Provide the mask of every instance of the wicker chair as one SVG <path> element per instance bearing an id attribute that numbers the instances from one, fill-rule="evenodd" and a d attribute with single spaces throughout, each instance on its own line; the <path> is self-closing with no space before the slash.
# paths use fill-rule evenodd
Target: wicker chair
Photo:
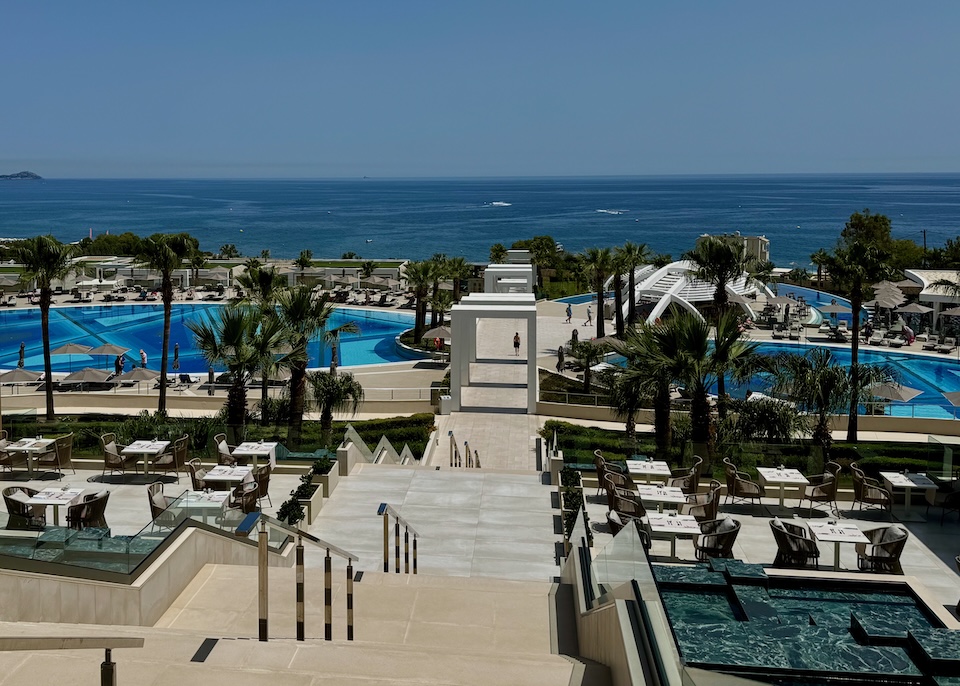
<path id="1" fill-rule="evenodd" d="M 37 456 L 36 461 L 37 467 L 54 467 L 59 479 L 63 477 L 63 469 L 69 466 L 75 475 L 76 473 L 75 469 L 72 463 L 72 450 L 74 434 L 72 433 L 57 438 L 51 448 Z"/>
<path id="2" fill-rule="evenodd" d="M 232 455 L 236 447 L 229 445 L 226 440 L 226 434 L 222 433 L 214 435 L 214 443 L 216 447 L 218 458 L 218 464 L 228 466 L 232 466 L 240 464 L 246 464 L 246 458 L 239 458 Z"/>
<path id="3" fill-rule="evenodd" d="M 270 478 L 272 470 L 271 465 L 268 463 L 254 469 L 253 476 L 258 488 L 257 500 L 259 504 L 265 497 L 272 508 L 272 501 L 269 494 L 269 488 Z"/>
<path id="4" fill-rule="evenodd" d="M 185 469 L 189 438 L 186 435 L 175 440 L 172 445 L 169 451 L 163 453 L 156 458 L 153 463 L 156 469 L 165 473 L 172 471 L 175 473 L 177 483 L 179 483 L 179 473 L 181 469 Z"/>
<path id="5" fill-rule="evenodd" d="M 667 481 L 667 486 L 679 487 L 685 494 L 698 493 L 699 487 L 703 458 L 694 454 L 694 460 L 693 465 L 689 468 L 681 468 L 672 470 L 671 476 Z"/>
<path id="6" fill-rule="evenodd" d="M 167 510 L 177 499 L 163 494 L 163 485 L 160 481 L 148 485 L 147 492 L 153 523 L 155 527 L 164 528 L 174 528 L 177 524 L 179 520 L 178 515 Z"/>
<path id="7" fill-rule="evenodd" d="M 725 518 L 699 522 L 701 534 L 693 536 L 693 544 L 697 560 L 706 561 L 712 558 L 731 558 L 733 546 L 741 528 L 741 523 L 726 516 Z"/>
<path id="8" fill-rule="evenodd" d="M 853 475 L 854 499 L 851 508 L 851 512 L 858 502 L 862 510 L 864 504 L 878 507 L 890 513 L 892 509 L 892 498 L 890 492 L 881 486 L 878 480 L 867 477 L 855 462 L 850 464 L 850 468 Z"/>
<path id="9" fill-rule="evenodd" d="M 855 544 L 858 560 L 858 566 L 859 570 L 887 573 L 904 574 L 899 559 L 909 537 L 908 532 L 899 526 L 891 525 L 862 532 L 871 542 Z"/>
<path id="10" fill-rule="evenodd" d="M 597 495 L 599 495 L 605 487 L 604 476 L 609 473 L 621 475 L 624 473 L 618 466 L 605 459 L 598 448 L 594 453 L 595 457 L 594 463 L 595 465 L 598 483 L 598 488 Z"/>
<path id="11" fill-rule="evenodd" d="M 778 551 L 774 563 L 775 567 L 804 567 L 812 563 L 815 569 L 820 553 L 815 541 L 804 526 L 782 521 L 775 518 L 769 523 L 778 547 Z"/>
<path id="12" fill-rule="evenodd" d="M 105 517 L 105 511 L 110 495 L 109 491 L 104 490 L 98 493 L 84 496 L 80 503 L 69 506 L 67 510 L 67 526 L 76 529 L 81 529 L 95 527 L 104 528 L 108 526 Z"/>
<path id="13" fill-rule="evenodd" d="M 954 480 L 942 480 L 929 474 L 928 477 L 937 484 L 938 488 L 936 490 L 930 489 L 925 490 L 924 493 L 927 504 L 926 511 L 926 516 L 929 517 L 929 510 L 931 506 L 941 508 L 941 527 L 947 512 L 960 511 L 960 481 Z"/>
<path id="14" fill-rule="evenodd" d="M 617 495 L 613 495 L 613 505 L 610 509 L 615 512 L 622 518 L 631 518 L 639 520 L 646 515 L 646 510 L 639 498 L 628 498 Z"/>
<path id="15" fill-rule="evenodd" d="M 0 472 L 12 472 L 15 465 L 20 464 L 29 467 L 29 458 L 27 453 L 23 452 L 9 452 L 5 449 L 8 443 L 8 432 L 5 430 L 0 430 Z"/>
<path id="16" fill-rule="evenodd" d="M 614 509 L 614 498 L 618 496 L 629 499 L 638 499 L 639 497 L 637 489 L 629 475 L 612 472 L 605 472 L 603 479 L 603 486 L 607 493 L 608 509 Z"/>
<path id="17" fill-rule="evenodd" d="M 725 471 L 727 484 L 727 489 L 726 500 L 735 502 L 738 500 L 752 502 L 766 495 L 763 486 L 749 479 L 749 475 L 739 471 L 729 458 L 724 458 Z"/>
<path id="18" fill-rule="evenodd" d="M 247 481 L 239 484 L 232 492 L 229 498 L 228 507 L 234 509 L 240 510 L 243 514 L 247 514 L 259 511 L 258 499 L 259 491 L 259 487 L 256 481 Z"/>
<path id="19" fill-rule="evenodd" d="M 838 484 L 838 477 L 841 467 L 838 463 L 828 461 L 823 474 L 808 477 L 809 485 L 804 488 L 803 498 L 800 503 L 801 508 L 804 501 L 810 500 L 809 515 L 811 515 L 815 503 L 829 503 L 831 512 L 839 510 L 836 500 L 836 495 Z"/>
<path id="20" fill-rule="evenodd" d="M 102 479 L 108 471 L 112 474 L 116 472 L 124 473 L 131 466 L 138 470 L 139 455 L 123 455 L 122 451 L 126 446 L 118 444 L 114 433 L 107 433 L 100 436 L 100 442 L 104 455 L 104 466 L 101 475 Z"/>
<path id="21" fill-rule="evenodd" d="M 2 493 L 6 508 L 10 519 L 6 527 L 12 529 L 24 529 L 43 528 L 46 523 L 46 507 L 42 505 L 31 505 L 25 502 L 29 498 L 33 497 L 39 491 L 25 486 L 12 486 L 4 489 Z"/>
<path id="22" fill-rule="evenodd" d="M 635 519 L 631 517 L 624 518 L 614 511 L 608 511 L 606 516 L 608 525 L 614 537 L 623 529 L 631 523 L 633 523 L 645 550 L 650 550 L 651 546 L 651 539 L 650 535 L 644 527 L 639 519 Z"/>
<path id="23" fill-rule="evenodd" d="M 203 469 L 199 458 L 193 458 L 186 464 L 191 476 L 192 487 L 194 491 L 203 491 L 206 486 L 204 480 L 208 470 Z"/>
<path id="24" fill-rule="evenodd" d="M 686 502 L 680 505 L 678 509 L 679 514 L 692 515 L 700 522 L 716 519 L 720 502 L 720 493 L 722 486 L 718 480 L 711 480 L 709 490 L 705 493 L 697 493 L 686 495 Z"/>

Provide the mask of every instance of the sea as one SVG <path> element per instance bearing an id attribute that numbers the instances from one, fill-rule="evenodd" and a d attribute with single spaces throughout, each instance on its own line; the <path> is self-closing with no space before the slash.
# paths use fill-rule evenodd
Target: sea
<path id="1" fill-rule="evenodd" d="M 273 258 L 293 258 L 307 248 L 318 258 L 337 258 L 349 251 L 365 259 L 426 258 L 438 253 L 485 262 L 491 246 L 545 234 L 553 237 L 568 252 L 580 252 L 589 247 L 614 247 L 630 240 L 679 258 L 702 233 L 764 234 L 771 242 L 771 258 L 779 267 L 811 268 L 810 255 L 818 249 L 833 247 L 846 220 L 853 212 L 867 209 L 890 217 L 894 236 L 937 247 L 960 234 L 960 174 L 885 174 L 881 175 L 806 175 L 520 178 L 277 180 L 89 179 L 0 180 L 0 238 L 51 234 L 67 243 L 105 232 L 151 233 L 186 231 L 198 238 L 202 249 L 217 252 L 222 245 L 233 244 L 247 257 L 268 249 Z"/>

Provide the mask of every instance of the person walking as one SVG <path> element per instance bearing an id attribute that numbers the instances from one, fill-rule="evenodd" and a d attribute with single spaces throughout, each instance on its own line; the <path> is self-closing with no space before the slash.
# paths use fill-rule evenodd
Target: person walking
<path id="1" fill-rule="evenodd" d="M 569 302 L 566 307 L 566 318 L 565 323 L 571 324 L 572 314 L 572 306 Z"/>
<path id="2" fill-rule="evenodd" d="M 586 321 L 584 322 L 583 326 L 592 325 L 592 316 L 592 306 L 588 304 L 587 309 Z"/>
<path id="3" fill-rule="evenodd" d="M 173 371 L 178 371 L 180 367 L 179 356 L 179 343 L 176 343 L 174 347 L 174 352 L 172 366 Z"/>
<path id="4" fill-rule="evenodd" d="M 139 352 L 141 363 L 141 368 L 147 368 L 148 358 L 147 354 L 144 349 L 140 349 Z"/>
<path id="5" fill-rule="evenodd" d="M 19 355 L 17 367 L 22 369 L 25 365 L 25 343 L 21 342 L 19 349 Z"/>
<path id="6" fill-rule="evenodd" d="M 118 354 L 115 359 L 115 375 L 119 376 L 122 372 L 122 367 L 121 363 L 122 357 Z"/>
<path id="7" fill-rule="evenodd" d="M 519 332 L 515 332 L 515 335 L 513 339 L 513 344 L 515 351 L 515 356 L 519 356 L 521 341 L 519 334 Z"/>
<path id="8" fill-rule="evenodd" d="M 562 374 L 565 364 L 565 354 L 563 346 L 559 346 L 557 353 L 558 360 L 556 366 L 557 372 Z"/>

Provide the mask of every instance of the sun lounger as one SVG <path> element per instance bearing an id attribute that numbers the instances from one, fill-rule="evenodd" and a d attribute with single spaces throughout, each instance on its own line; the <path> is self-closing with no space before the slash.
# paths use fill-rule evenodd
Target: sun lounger
<path id="1" fill-rule="evenodd" d="M 936 352 L 944 354 L 948 354 L 952 352 L 956 349 L 956 339 L 953 337 L 946 337 L 943 344 L 936 346 Z"/>
<path id="2" fill-rule="evenodd" d="M 880 346 L 884 338 L 884 332 L 879 330 L 873 334 L 869 340 L 869 345 Z"/>
<path id="3" fill-rule="evenodd" d="M 785 331 L 781 328 L 775 328 L 770 336 L 774 339 L 779 340 L 785 339 L 786 335 Z"/>
<path id="4" fill-rule="evenodd" d="M 789 340 L 794 340 L 799 341 L 801 338 L 801 330 L 798 324 L 790 327 L 789 334 Z"/>
<path id="5" fill-rule="evenodd" d="M 930 338 L 924 342 L 921 349 L 925 351 L 932 351 L 937 349 L 938 345 L 938 337 Z"/>

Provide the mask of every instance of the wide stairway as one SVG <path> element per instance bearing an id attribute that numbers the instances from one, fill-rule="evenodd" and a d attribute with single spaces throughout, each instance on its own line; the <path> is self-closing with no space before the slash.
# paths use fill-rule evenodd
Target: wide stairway
<path id="1" fill-rule="evenodd" d="M 296 642 L 295 573 L 290 567 L 269 569 L 269 642 L 257 641 L 258 614 L 257 569 L 248 566 L 206 565 L 153 627 L 0 624 L 5 635 L 86 636 L 142 636 L 145 647 L 114 651 L 120 684 L 237 685 L 380 684 L 522 684 L 558 686 L 609 683 L 607 669 L 556 653 L 564 638 L 558 635 L 553 595 L 557 573 L 551 487 L 540 484 L 540 474 L 478 470 L 469 472 L 365 464 L 341 481 L 310 532 L 361 556 L 354 568 L 354 641 L 346 641 L 346 566 L 336 559 L 332 571 L 333 641 L 325 641 L 323 551 L 306 547 L 305 642 Z M 97 683 L 102 651 L 0 652 L 0 684 Z M 391 503 L 419 532 L 418 575 L 393 572 L 393 531 L 390 536 L 391 572 L 383 573 L 383 525 L 376 513 L 379 502 Z"/>

